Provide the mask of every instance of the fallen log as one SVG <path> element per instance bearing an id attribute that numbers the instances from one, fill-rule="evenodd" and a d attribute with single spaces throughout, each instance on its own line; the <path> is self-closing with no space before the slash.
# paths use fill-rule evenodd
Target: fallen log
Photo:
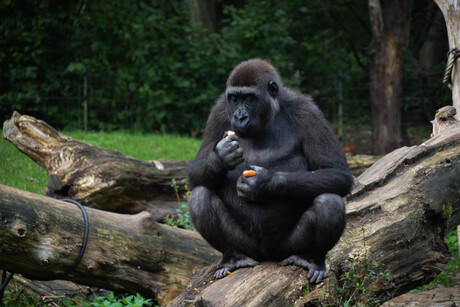
<path id="1" fill-rule="evenodd" d="M 446 231 L 455 227 L 460 221 L 460 201 L 458 197 L 460 189 L 460 130 L 456 129 L 439 134 L 422 145 L 401 148 L 384 157 L 361 175 L 358 179 L 356 188 L 347 200 L 347 215 L 348 223 L 344 235 L 338 244 L 328 255 L 328 264 L 332 273 L 338 276 L 346 271 L 349 258 L 354 255 L 364 255 L 379 262 L 381 271 L 388 269 L 390 273 L 390 280 L 379 285 L 378 291 L 397 295 L 431 280 L 439 273 L 448 259 L 447 247 L 443 240 Z M 273 263 L 263 263 L 258 267 L 238 270 L 221 280 L 212 280 L 212 266 L 195 276 L 191 286 L 170 305 L 179 306 L 204 303 L 208 306 L 259 305 L 270 305 L 273 301 L 280 305 L 292 305 L 301 306 L 318 301 L 324 290 L 316 289 L 306 294 L 307 284 L 304 270 L 296 267 L 281 267 Z M 19 127 L 26 126 L 27 117 L 20 116 L 15 119 Z M 270 286 L 271 282 L 277 282 L 275 287 Z M 147 229 L 138 229 L 144 234 Z M 74 280 L 83 283 L 84 279 Z M 149 246 L 155 242 L 148 241 Z M 19 144 L 27 144 L 26 140 Z M 69 147 L 63 147 L 64 152 Z"/>
<path id="2" fill-rule="evenodd" d="M 87 206 L 109 211 L 124 213 L 137 213 L 147 209 L 158 221 L 167 215 L 175 216 L 177 205 L 177 200 L 170 181 L 175 178 L 180 190 L 180 194 L 185 193 L 184 184 L 180 180 L 186 177 L 185 169 L 188 161 L 141 161 L 124 155 L 118 151 L 102 148 L 78 141 L 59 132 L 45 122 L 26 115 L 22 115 L 15 111 L 10 120 L 5 121 L 3 127 L 3 137 L 14 145 L 22 152 L 48 171 L 50 175 L 45 194 L 54 198 L 70 198 L 78 201 Z M 350 167 L 354 174 L 359 174 L 373 164 L 377 158 L 367 155 L 350 155 L 348 157 Z"/>
<path id="3" fill-rule="evenodd" d="M 460 305 L 460 287 L 454 287 L 450 288 L 439 288 L 427 291 L 416 293 L 407 293 L 391 300 L 380 306 L 382 307 L 410 307 L 425 306 L 448 307 L 454 307 Z"/>
<path id="4" fill-rule="evenodd" d="M 87 208 L 90 226 L 88 243 L 85 254 L 75 271 L 60 279 L 71 280 L 80 284 L 125 292 L 138 292 L 148 297 L 155 297 L 159 299 L 171 292 L 177 293 L 182 289 L 189 285 L 193 271 L 211 263 L 219 257 L 219 253 L 212 249 L 196 232 L 178 229 L 155 222 L 149 213 L 143 212 L 133 215 L 120 214 Z M 78 255 L 83 239 L 84 222 L 82 213 L 76 205 L 47 197 L 0 185 L 0 269 L 5 269 L 32 279 L 52 279 L 66 270 L 73 264 Z"/>
<path id="5" fill-rule="evenodd" d="M 450 257 L 444 239 L 447 230 L 452 229 L 460 223 L 460 128 L 442 133 L 419 146 L 400 148 L 382 158 L 359 177 L 357 186 L 347 200 L 347 226 L 344 234 L 338 244 L 328 254 L 327 262 L 331 271 L 337 277 L 347 271 L 347 265 L 354 255 L 364 256 L 378 262 L 380 271 L 389 270 L 389 280 L 381 280 L 376 290 L 381 295 L 386 293 L 387 299 L 429 282 L 439 274 Z M 320 287 L 311 291 L 304 291 L 308 286 L 303 269 L 291 267 L 280 267 L 275 264 L 263 263 L 255 268 L 239 269 L 223 279 L 212 282 L 212 268 L 204 271 L 195 277 L 192 285 L 172 302 L 171 306 L 203 305 L 208 306 L 268 306 L 273 302 L 281 306 L 320 305 L 325 290 Z M 277 285 L 273 287 L 269 284 L 275 281 Z"/>
<path id="6" fill-rule="evenodd" d="M 171 179 L 176 179 L 182 193 L 185 185 L 179 181 L 186 177 L 185 170 L 187 161 L 142 161 L 124 155 L 120 152 L 99 147 L 75 140 L 59 132 L 45 122 L 26 115 L 22 115 L 15 111 L 11 119 L 4 122 L 3 129 L 3 137 L 13 144 L 22 152 L 48 171 L 50 175 L 45 194 L 50 197 L 59 198 L 67 197 L 78 201 L 84 205 L 108 211 L 113 211 L 121 213 L 137 213 L 147 209 L 158 220 L 168 214 L 174 214 L 177 207 L 177 200 L 171 184 Z"/>

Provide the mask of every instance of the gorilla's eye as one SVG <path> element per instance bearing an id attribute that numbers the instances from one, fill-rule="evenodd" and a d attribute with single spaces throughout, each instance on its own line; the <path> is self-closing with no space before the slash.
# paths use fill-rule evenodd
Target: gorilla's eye
<path id="1" fill-rule="evenodd" d="M 237 99 L 235 95 L 231 94 L 229 94 L 227 98 L 230 103 L 235 103 Z"/>
<path id="2" fill-rule="evenodd" d="M 254 97 L 251 95 L 247 95 L 246 100 L 248 102 L 253 102 L 254 101 Z"/>

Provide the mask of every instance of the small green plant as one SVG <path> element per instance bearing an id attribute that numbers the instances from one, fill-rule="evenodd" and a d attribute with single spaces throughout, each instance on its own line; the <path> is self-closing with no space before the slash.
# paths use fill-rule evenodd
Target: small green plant
<path id="1" fill-rule="evenodd" d="M 196 230 L 190 220 L 190 213 L 188 205 L 185 201 L 185 203 L 181 202 L 181 198 L 179 194 L 179 188 L 175 179 L 173 177 L 171 187 L 173 187 L 178 203 L 178 207 L 176 211 L 179 217 L 177 220 L 168 215 L 164 219 L 164 223 L 171 226 L 178 228 L 182 228 L 190 230 Z M 190 193 L 188 186 L 185 179 L 181 180 L 185 183 L 186 192 L 183 198 L 187 201 Z"/>
<path id="2" fill-rule="evenodd" d="M 1 302 L 0 306 L 10 306 L 14 307 L 31 306 L 46 306 L 46 302 L 42 298 L 35 294 L 33 296 L 25 292 L 25 291 L 21 285 L 16 288 L 11 290 L 7 290 L 4 292 L 4 296 Z"/>
<path id="3" fill-rule="evenodd" d="M 383 272 L 378 272 L 379 263 L 363 255 L 355 254 L 349 258 L 348 271 L 341 275 L 338 281 L 334 279 L 324 287 L 324 295 L 321 303 L 324 306 L 342 306 L 346 307 L 351 306 L 380 306 L 380 300 L 377 296 L 378 284 L 383 279 L 389 279 L 389 273 L 387 269 Z"/>
<path id="4" fill-rule="evenodd" d="M 137 296 L 132 295 L 127 297 L 123 297 L 120 299 L 116 298 L 113 292 L 109 292 L 107 296 L 94 296 L 94 300 L 91 302 L 84 302 L 83 305 L 85 306 L 108 307 L 118 307 L 129 306 L 133 307 L 152 306 L 153 304 L 151 299 L 147 299 L 143 298 L 140 294 L 135 295 Z"/>

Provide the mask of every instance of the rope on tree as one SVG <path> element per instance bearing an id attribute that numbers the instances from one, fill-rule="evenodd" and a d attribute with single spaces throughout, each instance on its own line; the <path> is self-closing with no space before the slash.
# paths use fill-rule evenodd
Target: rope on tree
<path id="1" fill-rule="evenodd" d="M 447 62 L 445 70 L 443 79 L 443 83 L 444 83 L 448 84 L 451 89 L 452 81 L 452 76 L 451 78 L 453 68 L 457 59 L 460 57 L 460 50 L 455 47 L 454 48 L 450 50 L 447 54 L 448 59 Z"/>

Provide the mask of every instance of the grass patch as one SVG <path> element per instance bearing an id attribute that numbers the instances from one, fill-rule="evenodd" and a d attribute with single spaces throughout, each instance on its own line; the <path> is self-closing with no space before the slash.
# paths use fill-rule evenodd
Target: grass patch
<path id="1" fill-rule="evenodd" d="M 142 160 L 193 160 L 201 144 L 201 140 L 177 135 L 171 135 L 163 134 L 159 135 L 151 134 L 139 134 L 124 132 L 109 133 L 105 132 L 93 132 L 85 133 L 81 131 L 63 132 L 67 135 L 81 141 L 97 146 L 117 150 L 126 155 Z M 6 185 L 39 194 L 43 194 L 48 180 L 48 172 L 18 150 L 6 140 L 0 139 L 0 184 Z"/>
<path id="2" fill-rule="evenodd" d="M 4 139 L 0 139 L 0 184 L 32 192 L 38 194 L 44 194 L 45 189 L 48 178 L 48 172 L 28 157 L 16 149 L 16 147 Z"/>
<path id="3" fill-rule="evenodd" d="M 142 160 L 166 160 L 170 159 L 183 160 L 190 160 L 194 159 L 201 143 L 200 139 L 191 138 L 178 135 L 158 134 L 146 134 L 123 132 L 109 133 L 111 132 L 91 132 L 85 133 L 81 131 L 74 131 L 72 132 L 63 132 L 67 135 L 81 141 L 97 146 L 120 151 L 124 154 Z"/>

